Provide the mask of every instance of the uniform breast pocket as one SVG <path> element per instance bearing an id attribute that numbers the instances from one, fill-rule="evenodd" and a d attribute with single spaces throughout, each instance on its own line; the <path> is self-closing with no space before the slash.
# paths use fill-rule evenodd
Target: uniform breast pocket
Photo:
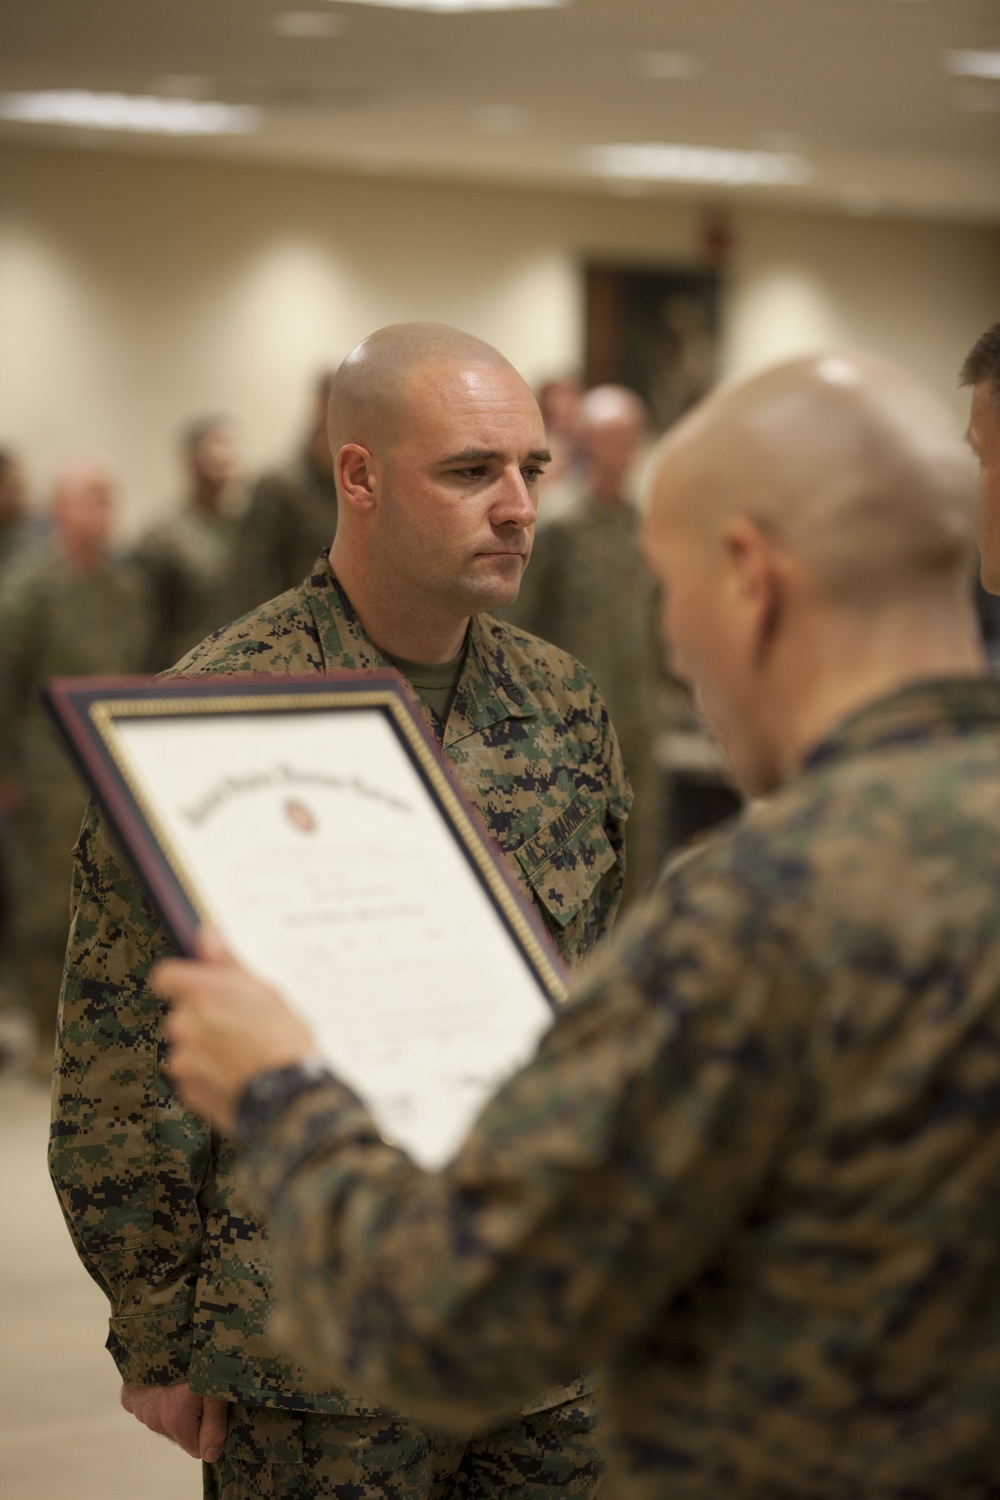
<path id="1" fill-rule="evenodd" d="M 587 793 L 579 792 L 569 804 L 537 833 L 514 851 L 514 857 L 537 903 L 558 929 L 565 928 L 587 903 L 602 877 L 615 863 L 615 853 L 603 827 L 602 808 Z"/>

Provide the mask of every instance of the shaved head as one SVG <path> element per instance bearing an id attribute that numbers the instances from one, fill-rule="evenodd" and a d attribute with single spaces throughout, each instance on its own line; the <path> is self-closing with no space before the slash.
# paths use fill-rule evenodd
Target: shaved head
<path id="1" fill-rule="evenodd" d="M 669 432 L 656 455 L 642 546 L 664 588 L 663 620 L 676 671 L 692 685 L 743 786 L 754 793 L 770 790 L 841 719 L 862 705 L 923 677 L 981 670 L 982 659 L 970 590 L 974 554 L 975 486 L 965 447 L 948 414 L 908 375 L 868 357 L 831 355 L 788 363 L 743 383 L 719 390 Z"/>
<path id="2" fill-rule="evenodd" d="M 357 443 L 373 451 L 392 445 L 413 420 L 419 420 L 422 378 L 433 368 L 455 371 L 504 370 L 521 379 L 501 353 L 482 340 L 447 325 L 431 322 L 412 322 L 386 326 L 370 335 L 348 354 L 331 380 L 328 417 L 330 441 L 334 454 L 347 443 Z"/>
<path id="3" fill-rule="evenodd" d="M 88 567 L 101 560 L 110 546 L 115 520 L 115 482 L 107 466 L 95 461 L 79 461 L 61 471 L 53 485 L 50 510 L 54 529 L 67 555 Z"/>
<path id="4" fill-rule="evenodd" d="M 648 422 L 648 410 L 644 401 L 631 389 L 622 385 L 607 384 L 592 388 L 584 396 L 581 407 L 583 422 L 588 427 L 598 427 L 613 423 L 628 422 L 643 430 Z"/>
<path id="5" fill-rule="evenodd" d="M 730 516 L 743 513 L 774 533 L 810 563 L 832 599 L 871 604 L 970 567 L 974 551 L 975 490 L 965 448 L 948 413 L 914 379 L 868 356 L 830 356 L 791 362 L 711 397 L 663 441 L 653 487 L 653 518 L 685 506 L 699 526 L 715 532 Z"/>
<path id="6" fill-rule="evenodd" d="M 449 661 L 463 644 L 471 615 L 512 603 L 531 550 L 540 480 L 550 456 L 538 404 L 524 379 L 496 349 L 467 333 L 436 323 L 406 323 L 383 328 L 364 340 L 345 358 L 332 383 L 328 424 L 339 500 L 338 527 L 329 561 L 374 641 L 392 654 L 424 663 Z"/>

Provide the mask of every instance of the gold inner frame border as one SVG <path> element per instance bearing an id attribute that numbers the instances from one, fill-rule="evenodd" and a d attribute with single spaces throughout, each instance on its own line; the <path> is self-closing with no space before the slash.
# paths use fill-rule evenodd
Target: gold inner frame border
<path id="1" fill-rule="evenodd" d="M 134 775 L 115 729 L 115 719 L 305 709 L 387 708 L 437 796 L 454 829 L 515 934 L 535 972 L 556 1004 L 566 1000 L 567 988 L 475 828 L 449 780 L 398 696 L 390 690 L 373 688 L 348 691 L 328 692 L 210 695 L 206 694 L 160 699 L 100 699 L 88 705 L 89 717 L 130 793 L 154 833 L 202 924 L 211 924 L 214 920 L 210 909 L 185 862 Z"/>

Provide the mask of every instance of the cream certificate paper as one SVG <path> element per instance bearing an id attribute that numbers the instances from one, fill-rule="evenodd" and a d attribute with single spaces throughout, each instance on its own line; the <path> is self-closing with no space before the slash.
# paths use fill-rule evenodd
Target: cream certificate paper
<path id="1" fill-rule="evenodd" d="M 451 1160 L 486 1100 L 531 1055 L 552 1016 L 539 985 L 383 712 L 344 710 L 331 714 L 308 712 L 117 720 L 116 737 L 131 774 L 205 909 L 235 956 L 278 988 L 308 1022 L 334 1071 L 362 1097 L 384 1135 L 429 1170 Z"/>

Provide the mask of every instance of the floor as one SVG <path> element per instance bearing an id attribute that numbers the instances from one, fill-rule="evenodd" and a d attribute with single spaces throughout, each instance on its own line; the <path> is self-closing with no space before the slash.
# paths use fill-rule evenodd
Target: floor
<path id="1" fill-rule="evenodd" d="M 104 1348 L 107 1312 L 106 1300 L 77 1261 L 46 1172 L 45 1155 L 49 1103 L 47 1089 L 26 1079 L 1 1078 L 0 1083 L 0 1401 L 0 1495 L 9 1500 L 200 1500 L 200 1466 L 176 1447 L 148 1432 L 119 1408 L 117 1371 Z"/>

